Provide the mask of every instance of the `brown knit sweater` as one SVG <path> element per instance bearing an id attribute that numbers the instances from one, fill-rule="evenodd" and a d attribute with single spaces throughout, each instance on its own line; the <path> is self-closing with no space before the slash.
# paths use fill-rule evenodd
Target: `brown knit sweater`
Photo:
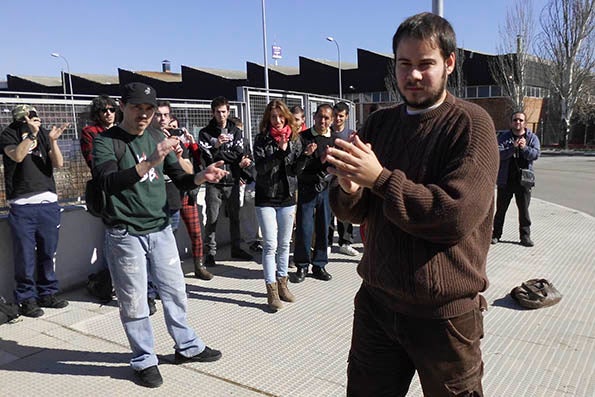
<path id="1" fill-rule="evenodd" d="M 478 106 L 448 95 L 444 103 L 437 108 L 420 115 L 407 115 L 405 105 L 380 110 L 371 115 L 359 133 L 363 141 L 370 143 L 384 169 L 372 189 L 362 189 L 351 195 L 346 194 L 335 182 L 330 191 L 332 209 L 338 218 L 356 223 L 366 222 L 366 244 L 358 272 L 371 293 L 387 307 L 399 313 L 426 318 L 450 318 L 467 312 L 477 306 L 480 292 L 487 288 L 486 261 L 492 231 L 493 197 L 498 169 L 499 156 L 494 125 L 489 115 Z"/>

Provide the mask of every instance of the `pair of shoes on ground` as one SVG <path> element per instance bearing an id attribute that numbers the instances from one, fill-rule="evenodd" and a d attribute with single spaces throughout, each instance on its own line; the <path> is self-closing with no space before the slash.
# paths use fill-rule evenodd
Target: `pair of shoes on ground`
<path id="1" fill-rule="evenodd" d="M 339 248 L 339 252 L 346 255 L 351 256 L 356 256 L 360 253 L 358 251 L 349 244 L 342 244 Z"/>
<path id="2" fill-rule="evenodd" d="M 249 247 L 250 250 L 254 252 L 261 252 L 263 251 L 263 247 L 260 241 L 254 241 Z"/>
<path id="3" fill-rule="evenodd" d="M 163 379 L 157 365 L 153 365 L 142 370 L 134 371 L 135 377 L 140 385 L 151 388 L 157 388 L 163 384 Z M 211 362 L 219 360 L 223 354 L 220 351 L 212 349 L 206 346 L 203 352 L 191 357 L 186 357 L 177 351 L 175 353 L 175 363 L 179 364 L 192 361 L 197 362 Z"/>
<path id="4" fill-rule="evenodd" d="M 312 266 L 312 276 L 317 279 L 324 281 L 328 281 L 332 279 L 331 273 L 328 273 L 324 267 L 316 266 Z M 291 282 L 296 283 L 300 283 L 304 281 L 308 272 L 308 266 L 298 266 L 296 271 L 291 279 Z"/>
<path id="5" fill-rule="evenodd" d="M 31 298 L 22 302 L 19 306 L 19 313 L 24 316 L 36 318 L 41 316 L 45 313 L 40 307 L 60 309 L 68 306 L 69 302 L 63 299 L 59 298 L 53 294 L 41 296 L 39 299 Z"/>

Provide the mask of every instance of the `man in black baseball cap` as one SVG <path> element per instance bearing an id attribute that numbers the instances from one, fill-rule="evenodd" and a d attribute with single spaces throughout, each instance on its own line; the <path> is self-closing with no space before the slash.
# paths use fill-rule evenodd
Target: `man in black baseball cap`
<path id="1" fill-rule="evenodd" d="M 120 309 L 120 317 L 132 351 L 131 365 L 139 384 L 148 387 L 159 387 L 163 381 L 159 371 L 148 303 L 144 298 L 147 294 L 147 278 L 150 274 L 159 291 L 164 310 L 167 329 L 174 340 L 175 362 L 180 363 L 191 361 L 209 362 L 218 360 L 222 355 L 220 351 L 208 347 L 188 324 L 186 312 L 187 304 L 184 275 L 182 271 L 175 239 L 170 225 L 166 202 L 165 179 L 166 174 L 180 190 L 190 190 L 205 182 L 216 183 L 228 173 L 221 168 L 222 161 L 209 166 L 204 170 L 194 175 L 184 172 L 173 150 L 180 144 L 177 136 L 164 138 L 162 133 L 149 127 L 156 110 L 156 94 L 154 88 L 141 83 L 130 83 L 123 87 L 120 107 L 123 114 L 122 122 L 97 136 L 93 144 L 93 176 L 108 194 L 109 203 L 102 217 L 106 227 L 106 257 Z M 116 156 L 114 147 L 126 146 L 122 156 Z"/>
<path id="2" fill-rule="evenodd" d="M 156 92 L 154 88 L 150 86 L 143 83 L 138 82 L 134 82 L 125 85 L 122 89 L 122 93 L 121 97 L 123 103 L 138 104 L 148 104 L 154 107 L 158 107 L 157 106 Z"/>

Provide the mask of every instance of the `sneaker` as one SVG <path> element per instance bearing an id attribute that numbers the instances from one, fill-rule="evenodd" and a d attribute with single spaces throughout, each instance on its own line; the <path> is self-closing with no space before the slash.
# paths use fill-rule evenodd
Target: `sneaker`
<path id="1" fill-rule="evenodd" d="M 211 267 L 213 267 L 217 265 L 215 261 L 215 259 L 214 255 L 208 254 L 205 256 L 204 265 L 204 266 Z"/>
<path id="2" fill-rule="evenodd" d="M 491 244 L 494 245 L 498 243 L 499 242 L 499 238 L 495 237 L 494 236 L 491 240 Z"/>
<path id="3" fill-rule="evenodd" d="M 222 357 L 222 353 L 218 350 L 212 349 L 205 345 L 205 349 L 200 353 L 196 355 L 191 357 L 187 357 L 183 355 L 177 351 L 175 353 L 175 360 L 176 364 L 179 364 L 192 361 L 197 362 L 213 362 L 218 360 Z"/>
<path id="4" fill-rule="evenodd" d="M 344 244 L 340 246 L 339 251 L 341 253 L 350 256 L 356 256 L 360 253 L 349 244 Z"/>
<path id="5" fill-rule="evenodd" d="M 44 312 L 38 305 L 36 300 L 32 297 L 31 299 L 21 302 L 19 309 L 19 313 L 24 316 L 29 317 L 36 318 L 42 316 Z"/>
<path id="6" fill-rule="evenodd" d="M 149 311 L 149 316 L 151 316 L 157 312 L 156 303 L 155 299 L 150 297 L 146 300 L 148 301 Z"/>
<path id="7" fill-rule="evenodd" d="M 64 308 L 68 306 L 69 302 L 63 299 L 57 298 L 56 295 L 52 294 L 50 295 L 45 295 L 40 297 L 37 301 L 38 305 L 42 307 L 58 309 Z"/>
<path id="8" fill-rule="evenodd" d="M 246 261 L 253 260 L 253 256 L 240 248 L 232 248 L 231 251 L 231 257 L 235 259 L 248 260 Z"/>
<path id="9" fill-rule="evenodd" d="M 140 385 L 151 388 L 157 388 L 163 384 L 163 380 L 157 365 L 154 365 L 138 371 L 135 371 L 135 376 L 138 381 Z"/>
<path id="10" fill-rule="evenodd" d="M 263 251 L 263 247 L 260 241 L 254 241 L 249 247 L 250 250 L 254 252 L 261 252 Z"/>

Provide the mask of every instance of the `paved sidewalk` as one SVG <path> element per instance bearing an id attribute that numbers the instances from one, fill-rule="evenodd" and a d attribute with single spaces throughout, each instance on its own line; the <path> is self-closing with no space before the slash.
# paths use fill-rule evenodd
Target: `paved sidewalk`
<path id="1" fill-rule="evenodd" d="M 101 306 L 90 301 L 84 289 L 69 292 L 70 305 L 64 310 L 47 309 L 43 317 L 36 319 L 25 318 L 13 324 L 0 326 L 0 396 L 262 396 L 345 396 L 347 356 L 351 334 L 352 302 L 360 282 L 355 270 L 358 259 L 339 254 L 335 245 L 328 268 L 334 279 L 326 283 L 312 278 L 290 287 L 299 300 L 273 315 L 266 308 L 266 293 L 260 265 L 253 262 L 226 261 L 227 255 L 223 252 L 213 280 L 208 282 L 187 278 L 190 322 L 209 346 L 222 350 L 224 356 L 219 362 L 173 365 L 173 344 L 165 328 L 160 303 L 158 313 L 152 317 L 164 384 L 159 389 L 148 389 L 134 384 L 128 363 L 129 349 L 115 305 Z M 487 396 L 595 396 L 595 218 L 576 211 L 535 199 L 531 206 L 535 248 L 525 248 L 517 244 L 516 210 L 512 204 L 507 218 L 502 242 L 490 248 L 488 270 L 491 285 L 485 295 L 490 306 L 485 318 L 485 336 L 483 344 L 485 367 L 484 388 Z M 526 279 L 541 277 L 551 280 L 564 296 L 561 302 L 553 307 L 531 311 L 517 307 L 507 293 Z M 419 384 L 415 381 L 408 396 L 422 396 Z M 183 268 L 190 273 L 192 265 L 188 262 Z"/>

